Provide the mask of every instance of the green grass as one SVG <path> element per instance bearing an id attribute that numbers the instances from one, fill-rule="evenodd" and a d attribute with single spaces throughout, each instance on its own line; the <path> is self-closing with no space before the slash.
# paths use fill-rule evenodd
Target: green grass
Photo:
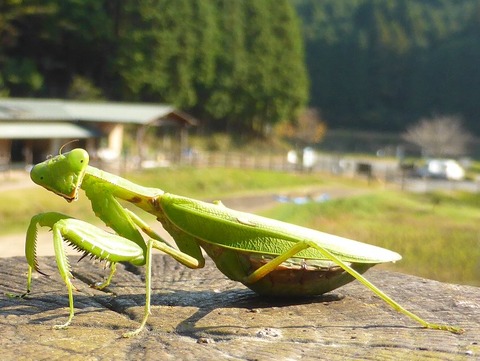
<path id="1" fill-rule="evenodd" d="M 149 170 L 133 174 L 127 178 L 139 184 L 147 186 L 160 188 L 168 192 L 196 198 L 206 198 L 237 194 L 243 194 L 256 193 L 260 191 L 269 191 L 296 188 L 314 185 L 318 186 L 334 184 L 335 179 L 327 175 L 278 172 L 265 170 L 249 170 L 222 168 L 166 168 L 164 169 Z M 350 182 L 343 182 L 346 187 Z"/>
<path id="2" fill-rule="evenodd" d="M 423 195 L 410 194 L 391 191 L 380 191 L 372 194 L 322 203 L 299 205 L 283 204 L 263 214 L 267 216 L 298 224 L 394 250 L 402 255 L 403 259 L 396 264 L 381 266 L 394 270 L 442 281 L 480 286 L 480 231 L 478 226 L 480 219 L 480 196 L 475 194 L 461 193 L 439 193 Z"/>
<path id="3" fill-rule="evenodd" d="M 96 218 L 91 209 L 91 207 L 86 197 L 81 197 L 79 201 L 69 204 L 63 199 L 39 187 L 32 187 L 32 188 L 10 191 L 6 191 L 0 192 L 0 235 L 25 232 L 31 217 L 38 213 L 49 211 L 55 211 L 65 213 L 88 221 L 92 221 Z"/>
<path id="4" fill-rule="evenodd" d="M 279 191 L 287 189 L 301 188 L 334 184 L 335 179 L 331 177 L 307 174 L 298 174 L 257 170 L 249 170 L 214 168 L 210 169 L 180 168 L 166 168 L 146 171 L 124 175 L 124 177 L 137 183 L 147 186 L 160 188 L 168 192 L 201 199 L 220 198 L 234 194 L 238 195 L 268 191 Z M 70 204 L 61 198 L 42 188 L 32 184 L 32 188 L 10 191 L 0 191 L 0 235 L 24 232 L 28 225 L 30 218 L 35 214 L 47 211 L 55 211 L 62 212 L 87 221 L 99 223 L 92 211 L 90 203 L 81 190 L 79 200 Z M 345 187 L 351 186 L 355 182 L 345 181 Z"/>

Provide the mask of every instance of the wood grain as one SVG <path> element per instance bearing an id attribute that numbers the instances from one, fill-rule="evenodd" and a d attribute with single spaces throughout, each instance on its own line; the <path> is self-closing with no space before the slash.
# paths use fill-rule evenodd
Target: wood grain
<path id="1" fill-rule="evenodd" d="M 23 257 L 0 258 L 0 345 L 2 360 L 141 360 L 220 360 L 224 359 L 243 360 L 400 360 L 404 359 L 437 360 L 480 359 L 480 288 L 442 283 L 402 274 L 373 269 L 366 273 L 367 278 L 411 311 L 432 322 L 453 324 L 464 328 L 466 333 L 458 335 L 447 332 L 423 329 L 409 319 L 393 310 L 360 283 L 354 282 L 323 296 L 299 300 L 288 300 L 260 298 L 240 284 L 227 279 L 209 261 L 203 270 L 190 270 L 166 256 L 156 254 L 154 258 L 152 311 L 146 330 L 134 339 L 121 339 L 121 334 L 136 327 L 142 316 L 145 299 L 143 268 L 119 265 L 117 274 L 106 292 L 94 290 L 88 286 L 108 274 L 101 265 L 84 261 L 78 264 L 72 259 L 77 290 L 74 295 L 76 314 L 71 326 L 65 330 L 52 330 L 53 325 L 65 322 L 68 315 L 68 299 L 65 286 L 58 274 L 53 256 L 40 258 L 41 269 L 51 277 L 35 274 L 30 295 L 27 299 L 9 298 L 4 293 L 24 293 L 26 285 L 26 263 Z"/>

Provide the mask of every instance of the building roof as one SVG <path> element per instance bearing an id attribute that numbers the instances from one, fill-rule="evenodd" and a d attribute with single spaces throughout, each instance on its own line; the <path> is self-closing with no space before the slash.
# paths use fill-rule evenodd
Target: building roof
<path id="1" fill-rule="evenodd" d="M 140 124 L 147 124 L 167 116 L 176 110 L 171 106 L 165 105 L 156 105 L 125 103 L 95 103 L 73 102 L 64 102 L 63 107 L 68 114 L 73 118 L 77 120 L 103 122 L 131 123 Z"/>
<path id="2" fill-rule="evenodd" d="M 161 104 L 151 104 L 111 102 L 86 102 L 50 99 L 8 98 L 0 98 L 0 122 L 5 121 L 82 121 L 122 123 L 143 124 L 152 124 L 159 123 L 161 119 L 172 117 L 178 122 L 180 117 L 182 125 L 196 125 L 196 120 L 178 111 L 172 106 Z"/>
<path id="3" fill-rule="evenodd" d="M 50 101 L 42 101 L 30 99 L 0 98 L 0 120 L 11 120 L 15 119 L 22 120 L 64 120 L 69 118 L 68 113 L 63 108 L 60 101 L 48 100 Z"/>
<path id="4" fill-rule="evenodd" d="M 10 122 L 0 122 L 0 139 L 22 139 L 26 138 L 31 139 L 71 138 L 80 139 L 95 137 L 99 136 L 99 133 L 91 129 L 86 128 L 76 124 L 61 122 L 43 122 L 39 123 L 25 122 L 18 122 L 14 123 Z"/>

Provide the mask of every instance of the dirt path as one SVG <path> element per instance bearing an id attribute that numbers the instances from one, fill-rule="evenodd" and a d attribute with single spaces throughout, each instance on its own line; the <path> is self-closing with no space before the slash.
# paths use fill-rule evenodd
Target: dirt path
<path id="1" fill-rule="evenodd" d="M 366 189 L 353 189 L 339 188 L 319 187 L 317 188 L 306 188 L 300 191 L 285 192 L 281 194 L 275 193 L 260 194 L 236 197 L 231 197 L 222 199 L 222 203 L 230 208 L 251 213 L 258 213 L 279 204 L 279 195 L 285 202 L 287 199 L 298 202 L 308 201 L 308 199 L 333 199 L 353 196 L 365 193 Z M 16 234 L 0 236 L 0 258 L 4 257 L 25 256 L 25 233 Z M 51 231 L 40 231 L 37 243 L 37 256 L 50 256 L 54 255 Z M 170 235 L 164 230 L 159 222 L 151 225 L 161 236 L 168 240 L 171 240 Z M 68 246 L 66 252 L 70 255 L 81 255 Z M 20 188 L 25 184 L 17 184 L 16 190 Z"/>

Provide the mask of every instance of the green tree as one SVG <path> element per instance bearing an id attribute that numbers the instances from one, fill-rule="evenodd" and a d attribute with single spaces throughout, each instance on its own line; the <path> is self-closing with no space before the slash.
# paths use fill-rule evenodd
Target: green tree
<path id="1" fill-rule="evenodd" d="M 217 63 L 217 73 L 221 85 L 213 90 L 211 100 L 208 104 L 210 116 L 216 118 L 218 126 L 234 131 L 241 130 L 252 133 L 262 134 L 267 127 L 281 121 L 293 120 L 308 100 L 308 85 L 304 60 L 304 52 L 297 15 L 288 1 L 256 1 L 252 0 L 232 2 L 225 0 L 221 2 L 220 26 L 223 37 Z"/>
<path id="2" fill-rule="evenodd" d="M 215 80 L 209 90 L 203 109 L 197 109 L 197 113 L 210 124 L 210 128 L 224 130 L 241 123 L 243 115 L 246 79 L 248 71 L 247 52 L 245 47 L 246 27 L 246 9 L 244 1 L 226 1 L 218 0 L 217 5 L 218 12 L 217 21 L 219 34 L 215 59 Z"/>
<path id="3" fill-rule="evenodd" d="M 461 114 L 465 120 L 467 127 L 480 133 L 479 116 L 478 87 L 472 85 L 480 82 L 478 67 L 474 65 L 480 51 L 480 34 L 478 30 L 480 6 L 477 0 L 326 0 L 292 0 L 303 22 L 303 35 L 305 39 L 308 71 L 311 81 L 310 105 L 321 110 L 330 128 L 355 128 L 385 130 L 402 130 L 414 120 L 432 112 Z"/>
<path id="4" fill-rule="evenodd" d="M 119 52 L 118 72 L 124 79 L 127 95 L 149 100 L 159 99 L 189 110 L 195 115 L 206 120 L 213 129 L 250 133 L 262 133 L 267 125 L 283 120 L 293 119 L 306 102 L 308 94 L 306 73 L 303 63 L 303 49 L 297 16 L 288 0 L 276 1 L 250 1 L 208 0 L 199 2 L 190 0 L 175 1 L 147 0 L 127 8 L 123 30 L 124 40 Z"/>
<path id="5" fill-rule="evenodd" d="M 90 99 L 104 96 L 108 99 L 163 102 L 176 105 L 203 120 L 212 130 L 228 130 L 238 133 L 263 133 L 267 127 L 281 121 L 293 120 L 307 101 L 308 90 L 303 47 L 297 15 L 288 0 L 201 0 L 128 0 L 124 1 L 74 0 L 44 0 L 41 6 L 49 11 L 33 12 L 25 10 L 38 4 L 36 0 L 9 0 L 5 13 L 0 14 L 0 41 L 5 44 L 5 34 L 14 34 L 15 41 L 8 47 L 0 48 L 0 63 L 3 67 L 0 79 L 0 87 L 15 96 L 71 96 Z"/>
<path id="6" fill-rule="evenodd" d="M 252 129 L 261 132 L 267 126 L 283 120 L 292 120 L 296 117 L 308 98 L 307 89 L 308 84 L 304 66 L 303 49 L 296 16 L 287 1 L 261 1 L 249 0 L 248 4 L 247 43 L 247 64 L 249 64 L 247 82 L 246 95 L 254 98 L 246 109 L 251 109 L 252 113 L 246 115 Z"/>
<path id="7" fill-rule="evenodd" d="M 0 96 L 5 96 L 16 91 L 22 92 L 29 94 L 39 89 L 43 84 L 43 78 L 36 66 L 34 60 L 26 56 L 12 56 L 19 47 L 19 41 L 23 33 L 23 24 L 33 17 L 40 15 L 46 15 L 52 12 L 53 8 L 47 4 L 29 3 L 28 1 L 16 0 L 5 0 L 0 3 Z"/>
<path id="8" fill-rule="evenodd" d="M 100 83 L 107 64 L 111 24 L 109 17 L 103 7 L 103 3 L 96 0 L 86 0 L 82 1 L 70 0 L 59 1 L 47 0 L 40 2 L 33 0 L 12 0 L 4 3 L 0 18 L 0 37 L 2 44 L 0 56 L 4 64 L 3 71 L 8 73 L 3 76 L 5 84 L 9 87 L 10 94 L 14 96 L 64 96 L 66 90 L 75 74 L 80 74 Z"/>
<path id="9" fill-rule="evenodd" d="M 104 99 L 104 97 L 101 90 L 97 87 L 88 79 L 81 76 L 74 76 L 71 83 L 66 95 L 70 99 L 89 101 L 100 100 Z"/>
<path id="10" fill-rule="evenodd" d="M 214 13 L 211 1 L 196 2 L 188 0 L 171 1 L 163 0 L 146 0 L 138 2 L 131 2 L 129 7 L 125 11 L 125 20 L 121 31 L 122 41 L 119 47 L 118 66 L 120 76 L 124 79 L 124 86 L 127 92 L 121 96 L 151 100 L 158 99 L 185 108 L 194 107 L 198 101 L 197 88 L 207 88 L 212 83 L 214 76 L 214 51 L 215 23 L 212 18 Z"/>

